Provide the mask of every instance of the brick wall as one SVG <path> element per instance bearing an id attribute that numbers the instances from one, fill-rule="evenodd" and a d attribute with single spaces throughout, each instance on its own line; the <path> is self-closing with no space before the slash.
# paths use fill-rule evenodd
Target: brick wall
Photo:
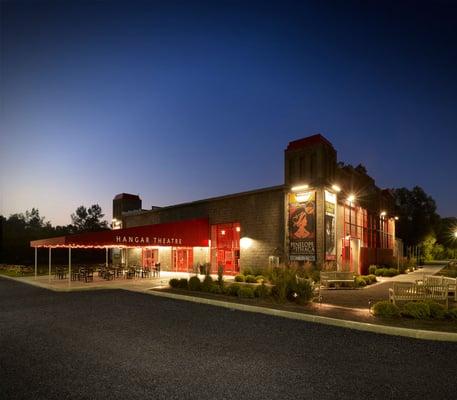
<path id="1" fill-rule="evenodd" d="M 157 209 L 155 210 L 124 214 L 123 219 L 123 227 L 129 227 L 177 221 L 198 218 L 208 218 L 211 225 L 216 224 L 234 222 L 239 222 L 241 227 L 241 237 L 249 237 L 253 243 L 250 249 L 240 249 L 240 268 L 249 267 L 259 269 L 267 267 L 268 263 L 268 257 L 272 255 L 283 254 L 284 246 L 284 212 L 285 196 L 283 186 L 271 188 L 212 199 L 205 200 Z"/>

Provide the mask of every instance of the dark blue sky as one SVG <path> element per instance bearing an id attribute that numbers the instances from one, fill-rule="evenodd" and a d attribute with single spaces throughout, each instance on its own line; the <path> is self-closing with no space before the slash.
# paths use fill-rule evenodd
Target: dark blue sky
<path id="1" fill-rule="evenodd" d="M 334 144 L 340 160 L 354 164 L 363 163 L 380 187 L 421 186 L 436 199 L 441 216 L 457 216 L 457 10 L 454 1 L 371 2 L 367 1 L 305 2 L 202 2 L 180 1 L 146 2 L 51 2 L 1 2 L 0 212 L 7 215 L 35 207 L 53 223 L 64 224 L 78 205 L 99 203 L 110 218 L 112 197 L 119 192 L 140 193 L 144 207 L 173 204 L 283 183 L 283 151 L 289 141 L 320 132 Z"/>

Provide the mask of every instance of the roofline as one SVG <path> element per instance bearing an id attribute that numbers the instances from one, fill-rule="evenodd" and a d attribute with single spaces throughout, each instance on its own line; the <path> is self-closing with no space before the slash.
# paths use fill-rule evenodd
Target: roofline
<path id="1" fill-rule="evenodd" d="M 160 207 L 155 209 L 147 210 L 134 210 L 123 212 L 121 216 L 126 216 L 137 215 L 155 212 L 170 209 L 175 207 L 179 207 L 198 204 L 210 201 L 215 201 L 227 199 L 242 196 L 265 192 L 272 191 L 283 190 L 288 186 L 283 184 L 283 185 L 272 186 L 270 187 L 257 189 L 225 195 L 214 197 L 198 200 L 182 203 Z"/>

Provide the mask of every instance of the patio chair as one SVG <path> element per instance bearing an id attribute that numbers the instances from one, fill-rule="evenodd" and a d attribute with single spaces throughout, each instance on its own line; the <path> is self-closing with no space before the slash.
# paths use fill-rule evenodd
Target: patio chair
<path id="1" fill-rule="evenodd" d="M 125 275 L 126 279 L 131 279 L 135 277 L 135 270 L 136 269 L 131 268 L 127 269 L 127 270 Z"/>

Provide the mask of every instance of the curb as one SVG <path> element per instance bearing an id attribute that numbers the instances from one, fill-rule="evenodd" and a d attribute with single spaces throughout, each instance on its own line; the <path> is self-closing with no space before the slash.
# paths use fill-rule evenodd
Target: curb
<path id="1" fill-rule="evenodd" d="M 135 290 L 134 288 L 128 289 L 120 287 L 103 287 L 73 288 L 49 288 L 37 282 L 29 281 L 25 282 L 18 278 L 0 275 L 0 277 L 48 290 L 56 292 L 69 292 L 112 289 L 117 290 L 121 290 L 177 300 L 209 305 L 234 310 L 257 313 L 273 316 L 333 326 L 367 332 L 425 340 L 457 342 L 457 333 L 425 330 L 420 330 L 359 322 L 315 315 L 294 312 L 237 303 L 222 301 L 193 296 L 158 291 L 153 288 Z"/>
<path id="2" fill-rule="evenodd" d="M 150 290 L 147 292 L 141 292 L 151 295 L 173 299 L 221 307 L 235 310 L 265 314 L 267 315 L 316 323 L 374 333 L 413 338 L 417 339 L 443 341 L 457 342 L 457 333 L 422 330 L 418 330 L 407 328 L 387 326 L 367 323 L 314 315 L 274 309 L 210 299 L 159 291 L 155 290 Z"/>

